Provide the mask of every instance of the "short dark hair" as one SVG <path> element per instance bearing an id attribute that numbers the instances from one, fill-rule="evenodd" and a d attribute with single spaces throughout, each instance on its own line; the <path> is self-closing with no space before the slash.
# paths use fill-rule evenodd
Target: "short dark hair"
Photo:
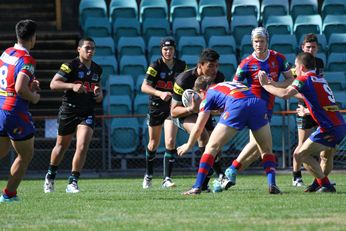
<path id="1" fill-rule="evenodd" d="M 303 65 L 308 69 L 310 70 L 314 70 L 316 69 L 316 65 L 315 58 L 311 53 L 305 52 L 301 52 L 303 53 L 298 54 L 296 58 L 298 62 L 299 63 Z"/>
<path id="2" fill-rule="evenodd" d="M 84 43 L 84 41 L 87 41 L 92 42 L 96 45 L 94 40 L 90 37 L 84 37 L 80 39 L 78 43 L 78 47 L 82 47 Z"/>
<path id="3" fill-rule="evenodd" d="M 199 63 L 202 64 L 206 62 L 214 62 L 218 60 L 219 60 L 220 55 L 214 50 L 210 48 L 205 48 L 207 49 L 203 49 L 200 55 L 199 59 Z"/>
<path id="4" fill-rule="evenodd" d="M 306 34 L 304 37 L 302 44 L 303 45 L 306 43 L 310 43 L 314 42 L 318 43 L 318 39 L 316 35 L 312 33 L 308 33 L 310 34 Z"/>
<path id="5" fill-rule="evenodd" d="M 26 19 L 18 22 L 15 27 L 16 32 L 16 36 L 18 40 L 28 41 L 29 40 L 35 35 L 37 26 L 36 22 L 30 19 Z"/>
<path id="6" fill-rule="evenodd" d="M 198 77 L 195 81 L 194 85 L 193 90 L 199 92 L 201 90 L 207 90 L 211 84 L 212 82 L 212 78 L 208 76 L 204 75 L 202 75 Z"/>

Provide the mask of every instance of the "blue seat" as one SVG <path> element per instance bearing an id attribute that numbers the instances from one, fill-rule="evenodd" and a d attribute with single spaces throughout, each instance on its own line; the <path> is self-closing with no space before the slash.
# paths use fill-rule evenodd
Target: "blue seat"
<path id="1" fill-rule="evenodd" d="M 139 10 L 140 8 L 140 22 L 146 21 L 145 20 L 145 19 L 150 18 L 155 18 L 168 19 L 168 8 L 167 1 L 165 0 L 141 0 L 140 3 Z"/>
<path id="2" fill-rule="evenodd" d="M 107 86 L 107 91 L 111 96 L 116 95 L 126 95 L 131 97 L 132 99 L 134 96 L 134 88 L 135 88 L 133 79 L 132 78 L 130 75 L 110 75 L 108 79 Z"/>
<path id="3" fill-rule="evenodd" d="M 319 34 L 321 34 L 322 28 L 322 19 L 320 15 L 316 14 L 317 15 L 301 15 L 297 16 L 297 17 L 294 24 L 293 31 L 296 36 L 297 39 L 299 39 L 302 35 L 310 33 Z"/>
<path id="4" fill-rule="evenodd" d="M 277 51 L 284 54 L 287 53 L 296 53 L 297 51 L 297 41 L 295 36 L 294 35 L 280 34 L 275 34 L 271 36 L 270 43 L 270 49 Z"/>
<path id="5" fill-rule="evenodd" d="M 343 0 L 324 0 L 322 4 L 321 11 L 322 18 L 326 18 L 324 17 L 329 14 L 336 15 L 342 15 L 346 14 L 346 2 Z"/>
<path id="6" fill-rule="evenodd" d="M 125 0 L 127 1 L 121 0 L 111 0 L 110 4 L 109 5 L 109 12 L 110 20 L 111 22 L 115 22 L 118 18 L 125 18 L 130 19 L 128 18 L 138 19 L 138 10 L 137 1 L 135 0 Z"/>
<path id="7" fill-rule="evenodd" d="M 325 65 L 327 62 L 327 57 L 325 53 L 323 52 L 318 52 L 316 55 L 316 57 L 321 58 L 319 59 L 323 59 L 322 60 Z"/>
<path id="8" fill-rule="evenodd" d="M 138 76 L 136 82 L 134 83 L 136 83 L 135 87 L 136 91 L 136 95 L 145 94 L 141 91 L 141 87 L 143 82 L 145 78 L 145 74 L 142 74 Z"/>
<path id="9" fill-rule="evenodd" d="M 318 1 L 316 0 L 303 0 L 305 1 L 299 0 L 291 0 L 290 7 L 290 13 L 293 19 L 294 22 L 298 15 L 313 15 L 318 14 Z"/>
<path id="10" fill-rule="evenodd" d="M 251 34 L 251 31 L 258 26 L 257 20 L 255 16 L 251 15 L 252 16 L 237 16 L 235 15 L 231 21 L 231 32 L 232 32 L 234 37 L 237 44 L 238 45 L 239 45 L 243 36 Z"/>
<path id="11" fill-rule="evenodd" d="M 135 82 L 139 75 L 145 73 L 148 65 L 147 61 L 144 55 L 132 56 L 127 55 L 123 55 L 121 59 L 120 60 L 120 74 L 126 74 L 131 75 Z"/>
<path id="12" fill-rule="evenodd" d="M 209 41 L 209 39 L 211 36 L 218 35 L 228 35 L 229 33 L 229 22 L 228 24 L 227 16 L 215 17 L 211 17 L 207 16 L 203 18 L 201 22 L 201 29 L 202 33 L 207 41 Z"/>
<path id="13" fill-rule="evenodd" d="M 227 8 L 226 1 L 224 0 L 200 0 L 199 3 L 199 12 L 200 18 L 202 21 L 204 17 L 212 17 L 227 16 Z"/>
<path id="14" fill-rule="evenodd" d="M 259 20 L 260 12 L 260 1 L 258 0 L 233 0 L 231 8 L 231 11 L 232 17 L 237 16 L 249 16 L 251 15 L 255 17 L 257 22 Z"/>
<path id="15" fill-rule="evenodd" d="M 288 101 L 288 110 L 295 111 L 298 107 L 298 99 L 294 97 L 291 97 Z"/>
<path id="16" fill-rule="evenodd" d="M 327 70 L 330 71 L 336 71 L 345 72 L 346 68 L 346 55 L 343 53 L 331 53 L 328 57 L 327 66 Z"/>
<path id="17" fill-rule="evenodd" d="M 113 115 L 128 115 L 132 114 L 132 101 L 129 95 L 106 95 L 103 101 L 103 109 L 106 114 Z"/>
<path id="18" fill-rule="evenodd" d="M 330 36 L 333 33 L 346 33 L 346 14 L 344 15 L 327 15 L 324 20 L 323 22 L 322 31 L 325 35 L 328 41 Z"/>
<path id="19" fill-rule="evenodd" d="M 272 136 L 273 150 L 275 152 L 281 152 L 284 148 L 283 144 L 284 145 L 285 145 L 285 150 L 289 149 L 288 148 L 286 145 L 288 143 L 287 140 L 289 132 L 287 122 L 283 123 L 283 119 L 281 115 L 273 115 L 271 119 L 270 125 L 271 129 Z"/>
<path id="20" fill-rule="evenodd" d="M 182 55 L 181 55 L 180 59 L 186 62 L 186 66 L 187 65 L 189 69 L 192 68 L 196 67 L 197 64 L 199 59 L 199 55 L 188 55 L 184 54 Z"/>
<path id="21" fill-rule="evenodd" d="M 161 58 L 161 55 L 152 55 L 149 60 L 149 63 L 153 63 L 154 62 L 158 59 Z"/>
<path id="22" fill-rule="evenodd" d="M 198 5 L 197 0 L 172 0 L 170 6 L 170 21 L 172 22 L 177 18 L 188 18 L 192 17 L 196 19 L 198 14 Z"/>
<path id="23" fill-rule="evenodd" d="M 346 92 L 344 91 L 333 91 L 333 94 L 335 98 L 336 103 L 339 107 L 340 110 L 345 110 L 346 108 Z"/>
<path id="24" fill-rule="evenodd" d="M 178 44 L 179 56 L 180 57 L 185 54 L 192 55 L 199 55 L 204 48 L 206 47 L 206 43 L 204 37 L 202 36 L 182 36 L 180 39 Z"/>
<path id="25" fill-rule="evenodd" d="M 332 33 L 329 39 L 328 46 L 328 53 L 346 53 L 346 33 Z"/>
<path id="26" fill-rule="evenodd" d="M 99 1 L 91 0 L 81 0 L 79 4 L 79 21 L 81 25 L 84 25 L 85 21 L 87 17 L 107 17 L 107 6 L 105 1 L 103 0 L 97 0 Z"/>
<path id="27" fill-rule="evenodd" d="M 288 15 L 289 13 L 289 1 L 287 0 L 262 0 L 261 9 L 261 15 L 262 21 L 265 25 L 267 21 L 267 20 L 269 16 L 281 16 Z"/>
<path id="28" fill-rule="evenodd" d="M 208 46 L 216 51 L 220 54 L 235 54 L 236 52 L 236 47 L 237 49 L 235 42 L 234 37 L 230 35 L 218 36 L 214 36 L 214 35 L 209 38 Z"/>
<path id="29" fill-rule="evenodd" d="M 94 39 L 96 46 L 96 53 L 94 53 L 98 56 L 111 56 L 115 54 L 115 50 L 114 41 L 112 38 L 113 37 L 96 37 L 92 38 Z"/>
<path id="30" fill-rule="evenodd" d="M 321 52 L 326 52 L 327 50 L 327 40 L 325 35 L 323 34 L 314 34 L 316 35 L 318 40 L 319 50 Z M 299 40 L 299 46 L 301 46 L 304 40 L 305 34 L 301 36 Z"/>
<path id="31" fill-rule="evenodd" d="M 286 100 L 283 100 L 285 99 L 279 97 L 275 97 L 275 99 L 273 111 L 276 112 L 281 111 L 285 111 L 286 109 Z"/>
<path id="32" fill-rule="evenodd" d="M 86 19 L 83 27 L 84 35 L 90 37 L 104 37 L 111 36 L 111 27 L 109 21 L 107 17 L 87 17 Z"/>
<path id="33" fill-rule="evenodd" d="M 109 75 L 116 74 L 118 73 L 118 64 L 116 59 L 114 55 L 110 55 L 106 56 L 94 56 L 93 60 L 102 67 L 103 71 L 102 73 L 101 84 L 104 89 L 106 87 L 106 83 L 109 77 Z"/>
<path id="34" fill-rule="evenodd" d="M 346 90 L 346 80 L 345 73 L 343 72 L 324 72 L 323 75 L 326 80 L 327 80 L 328 84 L 333 91 L 341 91 Z"/>
<path id="35" fill-rule="evenodd" d="M 146 50 L 145 48 L 145 44 L 144 39 L 140 36 L 136 36 L 138 37 L 120 37 L 118 43 L 117 48 L 118 56 L 119 61 L 123 55 L 144 55 Z"/>
<path id="36" fill-rule="evenodd" d="M 169 35 L 170 35 L 170 26 L 168 20 L 163 18 L 146 18 L 142 24 L 142 31 L 146 41 L 147 42 L 149 41 L 150 37 L 155 36 L 165 37 Z"/>
<path id="37" fill-rule="evenodd" d="M 148 57 L 147 55 L 147 60 L 152 60 L 150 59 L 154 56 L 158 57 L 157 56 L 161 55 L 160 40 L 161 42 L 162 37 L 158 36 L 151 36 L 148 42 L 147 49 Z"/>
<path id="38" fill-rule="evenodd" d="M 174 37 L 178 42 L 181 36 L 196 36 L 200 34 L 200 25 L 196 18 L 197 17 L 192 17 L 184 18 L 181 17 L 174 19 L 172 26 L 172 30 Z"/>
<path id="39" fill-rule="evenodd" d="M 286 58 L 286 59 L 289 63 L 290 64 L 292 65 L 290 66 L 294 66 L 295 64 L 295 59 L 297 55 L 296 53 L 284 53 L 284 55 Z"/>
<path id="40" fill-rule="evenodd" d="M 235 54 L 227 54 L 229 55 L 223 54 L 225 55 L 220 55 L 219 62 L 219 71 L 223 73 L 225 75 L 226 81 L 230 81 L 232 80 L 237 68 L 238 64 L 237 59 Z"/>
<path id="41" fill-rule="evenodd" d="M 245 55 L 245 57 L 246 57 L 253 52 L 253 48 L 251 39 L 251 35 L 249 34 L 245 35 L 244 35 L 241 41 L 240 46 L 241 47 L 240 51 L 240 55 L 241 59 L 243 59 Z"/>
<path id="42" fill-rule="evenodd" d="M 122 37 L 131 37 L 140 36 L 141 34 L 141 28 L 138 19 L 134 18 L 118 18 L 112 23 L 112 27 L 113 31 L 112 36 L 117 44 L 119 38 Z"/>
<path id="43" fill-rule="evenodd" d="M 136 152 L 137 148 L 139 144 L 139 124 L 136 118 L 113 118 L 111 124 L 111 134 L 110 139 L 111 145 L 113 152 L 121 154 L 128 154 Z"/>
<path id="44" fill-rule="evenodd" d="M 293 28 L 293 21 L 291 16 L 289 15 L 281 15 L 279 16 L 269 16 L 264 26 L 268 31 L 270 35 L 279 34 L 292 34 Z"/>
<path id="45" fill-rule="evenodd" d="M 234 146 L 237 151 L 241 151 L 249 141 L 249 130 L 247 127 L 242 130 L 238 132 L 237 133 L 232 139 L 228 144 Z"/>

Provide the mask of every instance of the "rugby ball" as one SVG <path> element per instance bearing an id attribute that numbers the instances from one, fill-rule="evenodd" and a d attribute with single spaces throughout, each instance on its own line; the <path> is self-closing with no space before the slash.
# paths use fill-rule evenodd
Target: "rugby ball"
<path id="1" fill-rule="evenodd" d="M 183 93 L 182 98 L 182 102 L 185 107 L 187 107 L 191 106 L 192 99 L 192 95 L 194 98 L 196 102 L 197 100 L 197 103 L 200 99 L 199 95 L 194 91 L 191 89 L 186 89 Z"/>

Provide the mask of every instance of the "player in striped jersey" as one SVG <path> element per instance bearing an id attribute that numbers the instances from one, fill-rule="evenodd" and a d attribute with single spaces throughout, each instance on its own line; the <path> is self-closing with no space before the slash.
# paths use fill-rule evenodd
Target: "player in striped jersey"
<path id="1" fill-rule="evenodd" d="M 345 122 L 337 106 L 334 95 L 327 82 L 323 77 L 316 75 L 315 68 L 315 60 L 313 55 L 309 53 L 301 53 L 296 58 L 295 62 L 297 77 L 295 81 L 291 85 L 284 89 L 277 88 L 268 80 L 268 76 L 263 72 L 259 73 L 260 84 L 269 92 L 277 96 L 287 99 L 300 93 L 313 119 L 318 125 L 317 130 L 306 140 L 298 151 L 295 157 L 298 162 L 303 162 L 305 167 L 315 178 L 314 182 L 304 191 L 308 192 L 336 192 L 334 186 L 330 184 L 328 177 L 323 171 L 318 160 L 314 159 L 314 155 L 325 152 L 324 157 L 329 161 L 333 161 L 333 156 L 336 150 L 336 145 L 340 143 L 346 134 L 346 127 Z"/>
<path id="2" fill-rule="evenodd" d="M 9 202 L 18 201 L 17 193 L 17 189 L 21 181 L 32 158 L 34 149 L 34 136 L 35 130 L 31 115 L 28 111 L 29 103 L 37 104 L 41 97 L 37 92 L 39 89 L 39 82 L 35 79 L 34 72 L 36 63 L 34 59 L 28 52 L 34 47 L 36 40 L 36 22 L 27 19 L 19 21 L 16 25 L 16 30 L 17 42 L 14 46 L 9 48 L 4 51 L 0 58 L 0 159 L 4 157 L 8 154 L 11 143 L 17 155 L 11 167 L 9 179 L 1 197 L 0 202 Z"/>
<path id="3" fill-rule="evenodd" d="M 240 83 L 228 82 L 224 82 L 214 85 L 209 88 L 210 82 L 207 77 L 201 76 L 195 81 L 194 89 L 200 96 L 203 100 L 200 105 L 200 109 L 197 120 L 191 131 L 188 142 L 177 148 L 178 154 L 182 155 L 191 150 L 198 138 L 201 134 L 206 123 L 209 117 L 213 111 L 218 110 L 223 112 L 217 125 L 212 132 L 208 142 L 204 153 L 201 158 L 198 172 L 195 183 L 192 188 L 184 193 L 186 195 L 192 195 L 201 193 L 201 189 L 209 171 L 213 164 L 216 156 L 221 149 L 235 134 L 246 126 L 252 131 L 261 154 L 262 163 L 268 178 L 269 193 L 274 194 L 279 194 L 281 193 L 275 182 L 275 157 L 272 151 L 272 141 L 270 128 L 268 122 L 266 103 L 262 100 L 254 95 L 248 87 Z M 226 189 L 232 185 L 230 181 L 228 186 L 223 187 Z"/>

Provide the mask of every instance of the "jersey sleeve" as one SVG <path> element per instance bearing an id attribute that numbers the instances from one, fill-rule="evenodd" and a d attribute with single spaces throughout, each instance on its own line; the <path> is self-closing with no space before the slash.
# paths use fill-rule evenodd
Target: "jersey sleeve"
<path id="1" fill-rule="evenodd" d="M 20 71 L 21 72 L 27 75 L 30 79 L 34 79 L 35 65 L 36 63 L 32 56 L 23 56 L 23 64 Z"/>
<path id="2" fill-rule="evenodd" d="M 298 91 L 299 92 L 301 92 L 304 86 L 307 79 L 307 77 L 305 76 L 299 76 L 292 82 L 291 87 L 292 87 Z"/>
<path id="3" fill-rule="evenodd" d="M 238 66 L 236 71 L 236 75 L 235 73 L 233 80 L 236 81 L 242 82 L 246 79 L 246 75 L 247 71 L 246 72 L 247 65 L 247 61 L 246 63 L 245 58 Z"/>
<path id="4" fill-rule="evenodd" d="M 63 63 L 60 68 L 58 72 L 56 73 L 58 74 L 66 79 L 69 79 L 73 71 L 72 72 L 73 68 L 72 63 Z"/>
<path id="5" fill-rule="evenodd" d="M 146 73 L 145 78 L 148 82 L 152 84 L 156 82 L 157 82 L 158 76 L 160 71 L 159 70 L 157 62 L 155 62 L 151 64 L 147 69 Z"/>
<path id="6" fill-rule="evenodd" d="M 183 76 L 184 78 L 183 71 L 183 73 L 182 73 L 178 75 L 174 84 L 173 91 L 173 98 L 175 101 L 182 102 L 182 98 L 183 92 L 187 89 L 184 85 Z"/>
<path id="7" fill-rule="evenodd" d="M 200 104 L 199 112 L 200 110 L 200 112 L 204 111 L 208 111 L 213 110 L 213 108 L 214 102 L 213 104 L 214 99 L 213 94 L 212 95 L 211 91 L 207 91 L 207 95 L 206 96 L 202 101 Z"/>

